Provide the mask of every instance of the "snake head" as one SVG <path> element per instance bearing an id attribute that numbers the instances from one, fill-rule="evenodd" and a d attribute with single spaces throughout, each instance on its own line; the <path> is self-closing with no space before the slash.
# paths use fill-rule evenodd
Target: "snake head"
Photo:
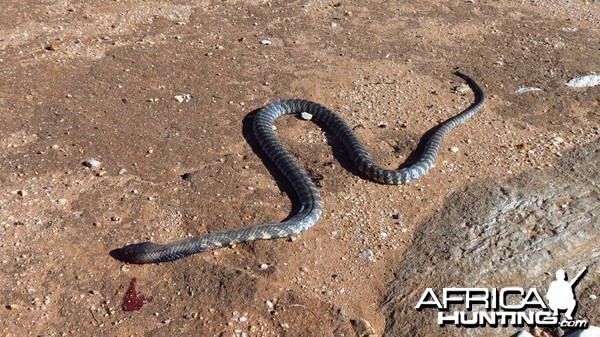
<path id="1" fill-rule="evenodd" d="M 141 264 L 157 262 L 161 262 L 157 257 L 160 253 L 164 249 L 162 245 L 157 244 L 150 242 L 143 242 L 129 245 L 110 251 L 110 256 L 114 258 L 123 262 L 131 263 L 136 264 Z"/>

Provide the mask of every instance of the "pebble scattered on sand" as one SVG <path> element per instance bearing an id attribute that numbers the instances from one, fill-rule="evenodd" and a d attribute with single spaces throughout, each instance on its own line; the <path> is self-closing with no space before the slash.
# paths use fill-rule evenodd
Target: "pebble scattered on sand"
<path id="1" fill-rule="evenodd" d="M 572 87 L 590 87 L 595 86 L 600 84 L 600 75 L 586 75 L 588 76 L 577 77 L 570 80 L 566 83 L 567 86 Z"/>
<path id="2" fill-rule="evenodd" d="M 186 103 L 190 101 L 192 97 L 190 94 L 182 94 L 180 95 L 175 95 L 174 98 L 176 100 L 180 103 Z"/>
<path id="3" fill-rule="evenodd" d="M 361 255 L 369 261 L 372 262 L 374 259 L 374 253 L 369 249 L 368 249 L 361 252 Z"/>
<path id="4" fill-rule="evenodd" d="M 305 112 L 301 112 L 303 113 L 300 113 L 300 117 L 304 120 L 308 120 L 307 121 L 312 119 L 313 115 L 309 113 Z"/>
<path id="5" fill-rule="evenodd" d="M 450 150 L 451 152 L 456 153 L 460 150 L 459 149 L 458 147 L 451 147 Z"/>
<path id="6" fill-rule="evenodd" d="M 101 164 L 101 162 L 97 160 L 93 159 L 88 159 L 82 164 L 85 166 L 91 168 L 99 167 Z"/>
<path id="7" fill-rule="evenodd" d="M 27 192 L 23 190 L 15 190 L 10 192 L 12 193 L 10 194 L 17 195 L 18 195 L 22 197 L 28 194 L 27 193 Z"/>
<path id="8" fill-rule="evenodd" d="M 534 337 L 533 335 L 526 331 L 522 331 L 518 333 L 515 337 Z"/>
<path id="9" fill-rule="evenodd" d="M 351 321 L 351 323 L 354 328 L 356 332 L 356 335 L 360 337 L 375 337 L 376 335 L 375 331 L 369 322 L 361 318 L 354 320 Z"/>
<path id="10" fill-rule="evenodd" d="M 519 95 L 522 94 L 533 91 L 542 91 L 542 89 L 541 88 L 531 87 L 521 87 L 516 90 L 515 93 Z"/>
<path id="11" fill-rule="evenodd" d="M 272 43 L 272 41 L 267 39 L 264 39 L 260 41 L 261 44 L 266 45 L 271 45 Z"/>

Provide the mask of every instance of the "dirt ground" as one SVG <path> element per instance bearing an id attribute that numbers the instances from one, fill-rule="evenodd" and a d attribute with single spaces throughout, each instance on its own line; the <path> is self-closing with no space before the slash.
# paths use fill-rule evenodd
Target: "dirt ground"
<path id="1" fill-rule="evenodd" d="M 600 72 L 600 3 L 594 0 L 466 1 L 225 1 L 59 1 L 5 0 L 0 15 L 0 252 L 0 323 L 3 336 L 171 336 L 356 336 L 350 320 L 368 320 L 377 335 L 385 334 L 386 319 L 381 310 L 382 296 L 412 239 L 413 230 L 440 208 L 451 193 L 489 177 L 507 179 L 529 169 L 546 170 L 566 151 L 599 139 L 600 87 L 571 88 L 564 85 L 570 78 Z M 293 206 L 289 186 L 259 150 L 251 133 L 251 112 L 278 98 L 299 97 L 320 102 L 345 116 L 380 164 L 393 169 L 413 152 L 425 131 L 467 107 L 473 99 L 471 92 L 461 90 L 462 80 L 451 73 L 458 68 L 478 80 L 489 98 L 483 110 L 446 137 L 435 167 L 419 180 L 404 186 L 384 186 L 357 175 L 339 143 L 315 124 L 287 116 L 276 122 L 278 135 L 302 166 L 323 177 L 320 188 L 326 207 L 317 225 L 292 240 L 280 239 L 241 244 L 164 264 L 128 265 L 113 259 L 107 252 L 127 244 L 149 240 L 162 244 L 192 235 L 286 218 Z M 123 311 L 123 300 L 135 277 L 136 291 L 146 297 L 138 311 Z M 91 169 L 82 164 L 91 158 L 101 163 Z M 542 89 L 517 95 L 521 87 Z"/>

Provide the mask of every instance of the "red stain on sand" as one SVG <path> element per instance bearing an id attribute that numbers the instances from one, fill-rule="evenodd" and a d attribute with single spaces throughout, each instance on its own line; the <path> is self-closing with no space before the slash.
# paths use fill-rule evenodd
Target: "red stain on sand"
<path id="1" fill-rule="evenodd" d="M 141 309 L 143 305 L 152 301 L 152 296 L 147 297 L 138 293 L 136 290 L 136 278 L 132 278 L 130 282 L 129 286 L 123 298 L 123 302 L 121 306 L 124 312 L 137 311 Z"/>

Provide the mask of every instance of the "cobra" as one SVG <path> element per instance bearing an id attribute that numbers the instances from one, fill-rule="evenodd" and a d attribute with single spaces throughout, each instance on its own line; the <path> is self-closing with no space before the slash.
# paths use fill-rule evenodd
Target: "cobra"
<path id="1" fill-rule="evenodd" d="M 386 184 L 405 184 L 422 176 L 433 166 L 444 136 L 454 128 L 467 120 L 481 109 L 485 100 L 484 92 L 473 79 L 461 72 L 454 73 L 465 80 L 474 93 L 474 102 L 462 112 L 438 125 L 436 129 L 426 143 L 422 152 L 413 164 L 393 170 L 384 169 L 376 164 L 369 153 L 348 124 L 341 116 L 324 106 L 310 101 L 298 99 L 283 99 L 267 104 L 256 113 L 253 128 L 255 136 L 263 150 L 294 188 L 301 206 L 298 212 L 285 221 L 235 228 L 202 235 L 166 244 L 147 242 L 132 244 L 112 251 L 111 255 L 122 261 L 136 264 L 162 262 L 175 260 L 211 249 L 227 246 L 238 243 L 261 239 L 273 239 L 294 236 L 308 229 L 318 221 L 323 209 L 323 201 L 317 188 L 305 170 L 300 167 L 275 135 L 272 125 L 275 120 L 282 115 L 306 112 L 330 129 L 343 145 L 359 171 L 374 181 Z"/>

